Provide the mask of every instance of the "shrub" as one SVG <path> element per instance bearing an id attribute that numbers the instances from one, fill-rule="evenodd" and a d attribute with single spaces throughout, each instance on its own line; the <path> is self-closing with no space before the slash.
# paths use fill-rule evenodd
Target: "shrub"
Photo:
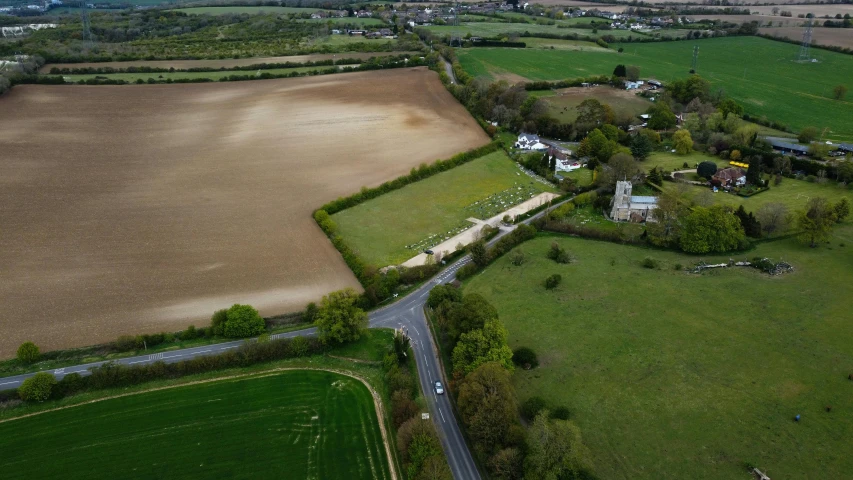
<path id="1" fill-rule="evenodd" d="M 545 288 L 550 290 L 556 288 L 560 284 L 562 279 L 560 274 L 554 274 L 546 278 L 545 283 Z"/>
<path id="2" fill-rule="evenodd" d="M 657 260 L 650 257 L 646 257 L 642 262 L 642 266 L 645 268 L 651 269 L 655 269 L 659 268 L 659 263 Z"/>
<path id="3" fill-rule="evenodd" d="M 40 356 L 40 352 L 38 347 L 32 342 L 27 341 L 21 344 L 17 351 L 17 359 L 21 362 L 28 364 L 34 363 L 38 360 Z"/>
<path id="4" fill-rule="evenodd" d="M 56 393 L 60 396 L 72 395 L 81 391 L 85 388 L 85 382 L 82 376 L 78 373 L 71 373 L 65 375 L 62 380 L 57 383 Z"/>
<path id="5" fill-rule="evenodd" d="M 248 305 L 235 304 L 226 311 L 226 320 L 223 329 L 223 334 L 228 337 L 233 338 L 244 338 L 263 333 L 265 330 L 265 322 L 256 309 Z"/>
<path id="6" fill-rule="evenodd" d="M 552 411 L 550 415 L 552 419 L 564 420 L 568 420 L 570 417 L 570 412 L 568 408 L 564 406 L 561 406 L 556 408 Z"/>
<path id="7" fill-rule="evenodd" d="M 215 311 L 211 318 L 211 329 L 214 335 L 219 336 L 223 335 L 224 331 L 224 326 L 227 320 L 227 310 L 225 309 Z"/>
<path id="8" fill-rule="evenodd" d="M 24 381 L 22 385 L 18 389 L 18 393 L 21 399 L 30 402 L 42 402 L 50 398 L 53 388 L 56 384 L 56 380 L 52 374 L 44 372 L 40 372 Z"/>
<path id="9" fill-rule="evenodd" d="M 456 276 L 458 280 L 463 280 L 472 276 L 478 272 L 479 268 L 477 265 L 472 262 L 465 265 L 457 271 Z"/>
<path id="10" fill-rule="evenodd" d="M 527 347 L 518 347 L 513 353 L 512 360 L 514 364 L 527 370 L 537 367 L 539 363 L 536 355 L 534 351 Z"/>
<path id="11" fill-rule="evenodd" d="M 124 352 L 134 350 L 141 347 L 141 337 L 136 337 L 128 335 L 124 335 L 119 337 L 114 343 L 114 348 L 120 352 Z M 140 339 L 139 343 L 137 343 L 137 339 Z"/>
<path id="12" fill-rule="evenodd" d="M 560 246 L 557 242 L 553 242 L 550 249 L 547 254 L 547 258 L 553 260 L 558 263 L 563 264 L 567 264 L 571 262 L 571 256 L 567 253 L 565 249 Z"/>
<path id="13" fill-rule="evenodd" d="M 520 409 L 522 417 L 527 421 L 531 421 L 543 410 L 547 407 L 546 401 L 542 398 L 534 395 L 523 402 Z"/>
<path id="14" fill-rule="evenodd" d="M 524 263 L 526 259 L 524 253 L 520 248 L 512 253 L 510 260 L 512 264 L 516 266 L 520 266 Z"/>

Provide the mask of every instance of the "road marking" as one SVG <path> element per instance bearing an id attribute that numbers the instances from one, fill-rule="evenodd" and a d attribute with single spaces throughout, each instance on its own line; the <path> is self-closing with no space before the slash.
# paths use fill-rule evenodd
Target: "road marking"
<path id="1" fill-rule="evenodd" d="M 163 359 L 174 358 L 180 357 L 184 355 L 180 354 L 176 354 L 178 355 L 175 355 L 167 357 L 162 357 Z"/>
<path id="2" fill-rule="evenodd" d="M 11 384 L 19 383 L 21 381 L 12 381 L 10 382 L 0 383 L 0 385 L 4 385 Z"/>
<path id="3" fill-rule="evenodd" d="M 446 423 L 445 419 L 444 419 L 442 410 L 441 410 L 439 406 L 439 410 L 443 423 Z"/>
<path id="4" fill-rule="evenodd" d="M 419 331 L 415 328 L 417 327 L 412 326 L 412 329 L 415 331 L 416 335 L 420 336 L 419 335 Z"/>
<path id="5" fill-rule="evenodd" d="M 226 349 L 237 348 L 240 346 L 227 346 L 229 347 L 225 347 L 221 348 L 224 350 Z"/>
<path id="6" fill-rule="evenodd" d="M 163 353 L 158 353 L 156 354 L 152 354 L 148 356 L 148 360 L 150 361 L 154 361 L 159 360 L 163 358 Z"/>
<path id="7" fill-rule="evenodd" d="M 197 352 L 195 353 L 206 353 L 211 351 L 213 350 L 207 349 L 209 350 L 205 350 Z"/>
<path id="8" fill-rule="evenodd" d="M 430 379 L 430 382 L 432 382 L 431 371 L 428 370 L 428 375 Z"/>
<path id="9" fill-rule="evenodd" d="M 59 369 L 55 369 L 53 373 L 55 374 L 53 375 L 60 374 L 64 374 L 65 368 L 57 368 Z"/>
<path id="10" fill-rule="evenodd" d="M 132 365 L 138 363 L 146 362 L 148 360 L 137 360 L 139 361 L 129 362 L 129 365 Z"/>

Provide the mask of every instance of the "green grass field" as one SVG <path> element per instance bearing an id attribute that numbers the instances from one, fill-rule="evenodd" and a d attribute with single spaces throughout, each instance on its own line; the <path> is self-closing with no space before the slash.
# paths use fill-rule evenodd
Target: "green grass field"
<path id="1" fill-rule="evenodd" d="M 616 50 L 606 49 L 592 42 L 575 40 L 570 40 L 554 39 L 535 37 L 525 37 L 519 41 L 525 42 L 527 48 L 568 50 L 577 51 L 589 51 L 603 53 L 608 53 L 617 54 Z"/>
<path id="2" fill-rule="evenodd" d="M 495 305 L 508 330 L 510 347 L 529 346 L 538 353 L 541 365 L 532 371 L 516 370 L 513 380 L 521 400 L 540 395 L 553 405 L 566 405 L 582 431 L 600 479 L 661 479 L 694 478 L 727 480 L 748 477 L 743 462 L 754 463 L 774 479 L 847 478 L 853 466 L 853 383 L 846 377 L 853 372 L 853 324 L 850 319 L 849 286 L 853 280 L 853 224 L 847 223 L 837 229 L 830 245 L 811 249 L 792 239 L 763 244 L 739 257 L 765 256 L 790 262 L 797 269 L 791 274 L 774 278 L 748 268 L 692 274 L 674 270 L 676 264 L 692 267 L 701 257 L 561 236 L 538 238 L 519 247 L 527 254 L 527 263 L 513 267 L 507 254 L 465 285 L 465 293 L 480 293 Z M 573 264 L 559 265 L 544 256 L 555 239 L 577 258 Z M 560 272 L 563 284 L 550 293 L 541 286 L 546 276 Z M 661 261 L 661 269 L 644 269 L 640 263 L 648 256 Z M 727 256 L 701 256 L 707 262 L 728 261 Z"/>
<path id="3" fill-rule="evenodd" d="M 133 395 L 41 414 L 0 424 L 0 466 L 4 479 L 42 478 L 279 478 L 285 479 L 332 478 L 391 479 L 388 462 L 370 392 L 359 380 L 329 372 L 298 370 L 274 373 L 268 376 L 225 380 Z"/>
<path id="4" fill-rule="evenodd" d="M 180 8 L 175 10 L 188 14 L 205 14 L 212 15 L 235 14 L 241 14 L 245 13 L 249 14 L 272 13 L 313 13 L 319 11 L 330 11 L 325 9 L 317 8 L 283 7 L 281 6 L 217 6 Z"/>
<path id="5" fill-rule="evenodd" d="M 498 202 L 486 202 L 489 196 L 510 190 L 524 193 L 524 200 L 533 194 L 552 190 L 522 173 L 503 151 L 499 151 L 338 213 L 331 217 L 338 225 L 341 236 L 369 263 L 379 266 L 398 264 L 415 256 L 422 250 L 471 226 L 465 219 L 470 217 L 485 219 L 507 209 L 512 205 L 501 207 Z M 427 243 L 431 236 L 436 243 Z"/>
<path id="6" fill-rule="evenodd" d="M 459 27 L 446 25 L 442 26 L 435 25 L 422 27 L 437 35 L 448 35 L 459 31 L 463 36 L 469 33 L 473 36 L 488 37 L 494 37 L 503 35 L 528 33 L 535 34 L 570 35 L 576 34 L 581 37 L 597 38 L 603 35 L 611 35 L 617 38 L 638 37 L 644 37 L 644 35 L 623 30 L 600 30 L 594 34 L 591 29 L 573 28 L 560 28 L 556 25 L 544 25 L 523 23 L 489 22 L 461 22 Z M 527 37 L 521 37 L 519 41 L 525 42 Z"/>
<path id="7" fill-rule="evenodd" d="M 832 90 L 836 85 L 845 84 L 853 89 L 853 63 L 847 55 L 815 49 L 813 54 L 820 62 L 806 64 L 794 62 L 799 50 L 798 46 L 755 37 L 733 37 L 676 42 L 622 44 L 626 51 L 618 56 L 590 51 L 543 50 L 484 48 L 458 49 L 457 54 L 465 70 L 472 75 L 491 77 L 512 74 L 535 80 L 553 80 L 611 74 L 617 63 L 640 66 L 642 78 L 654 77 L 663 82 L 688 76 L 694 45 L 699 47 L 699 74 L 710 81 L 713 88 L 720 88 L 743 104 L 747 113 L 785 123 L 797 130 L 806 126 L 829 127 L 828 139 L 853 139 L 853 98 L 840 101 L 832 99 Z"/>
<path id="8" fill-rule="evenodd" d="M 728 193 L 720 192 L 713 194 L 714 203 L 732 206 L 736 208 L 742 204 L 747 211 L 756 211 L 766 204 L 771 203 L 781 203 L 787 205 L 791 212 L 804 208 L 810 198 L 817 197 L 825 197 L 834 203 L 844 197 L 853 202 L 853 194 L 850 190 L 839 188 L 835 182 L 828 182 L 824 184 L 813 183 L 803 180 L 785 178 L 779 186 L 773 186 L 768 190 L 749 197 L 743 197 Z M 691 185 L 686 187 L 686 194 L 688 198 L 692 198 L 709 188 Z M 664 189 L 674 189 L 678 188 L 675 183 L 665 182 Z"/>

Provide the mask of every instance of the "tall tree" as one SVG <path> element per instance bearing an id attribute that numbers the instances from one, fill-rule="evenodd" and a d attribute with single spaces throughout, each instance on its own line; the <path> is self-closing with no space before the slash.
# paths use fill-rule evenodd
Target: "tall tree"
<path id="1" fill-rule="evenodd" d="M 571 422 L 564 420 L 552 420 L 547 417 L 549 412 L 545 410 L 536 416 L 529 430 L 527 439 L 528 453 L 525 462 L 525 468 L 526 478 L 539 479 L 561 479 L 580 478 L 581 472 L 588 468 L 589 460 L 589 452 L 583 444 L 580 429 Z"/>
<path id="2" fill-rule="evenodd" d="M 626 66 L 622 64 L 618 64 L 615 68 L 613 72 L 613 76 L 620 78 L 625 78 L 627 75 Z"/>
<path id="3" fill-rule="evenodd" d="M 740 221 L 746 235 L 753 238 L 760 238 L 762 230 L 760 223 L 752 212 L 746 212 L 742 204 L 735 212 L 735 214 Z"/>
<path id="4" fill-rule="evenodd" d="M 459 336 L 470 331 L 482 328 L 488 321 L 498 319 L 498 315 L 497 311 L 484 297 L 479 294 L 469 294 L 464 296 L 461 302 L 457 302 L 452 304 L 446 313 L 446 324 L 448 333 L 453 341 L 457 340 Z"/>
<path id="5" fill-rule="evenodd" d="M 473 263 L 482 268 L 489 264 L 489 258 L 488 251 L 484 240 L 479 240 L 472 243 L 469 248 Z"/>
<path id="6" fill-rule="evenodd" d="M 747 171 L 746 175 L 746 179 L 747 183 L 753 185 L 758 186 L 762 186 L 763 183 L 761 179 L 761 161 L 760 157 L 751 157 Z"/>
<path id="7" fill-rule="evenodd" d="M 518 416 L 514 390 L 510 381 L 510 372 L 498 363 L 491 362 L 482 365 L 468 375 L 459 383 L 457 404 L 461 419 L 465 424 L 477 450 L 487 455 L 491 455 L 500 449 L 507 446 L 508 433 L 511 427 L 518 424 Z"/>
<path id="8" fill-rule="evenodd" d="M 836 214 L 833 207 L 827 199 L 823 197 L 814 197 L 809 200 L 804 210 L 800 211 L 797 217 L 797 226 L 801 231 L 800 238 L 812 247 L 816 247 L 818 242 L 822 242 L 828 240 L 833 225 L 836 221 Z"/>
<path id="9" fill-rule="evenodd" d="M 650 155 L 654 148 L 654 145 L 647 135 L 637 134 L 633 136 L 630 146 L 631 153 L 636 160 L 641 161 L 645 160 Z"/>
<path id="10" fill-rule="evenodd" d="M 677 246 L 681 235 L 683 219 L 688 212 L 685 203 L 673 192 L 666 192 L 658 198 L 657 206 L 653 211 L 653 215 L 656 221 L 647 223 L 646 229 L 649 240 L 653 245 L 670 247 Z"/>
<path id="11" fill-rule="evenodd" d="M 730 208 L 717 205 L 709 208 L 695 207 L 692 212 L 685 217 L 683 223 L 683 228 L 680 239 L 680 245 L 683 250 L 690 253 L 702 253 L 731 251 L 741 247 L 745 239 L 745 234 L 739 219 L 735 216 Z"/>
<path id="12" fill-rule="evenodd" d="M 650 117 L 648 123 L 648 127 L 655 130 L 664 130 L 669 129 L 675 126 L 677 122 L 676 118 L 669 107 L 666 103 L 659 103 L 650 109 Z"/>
<path id="13" fill-rule="evenodd" d="M 512 352 L 507 343 L 508 332 L 498 318 L 486 322 L 481 329 L 475 329 L 461 335 L 452 353 L 452 358 L 454 371 L 464 374 L 468 374 L 483 364 L 489 362 L 496 362 L 509 370 L 513 370 Z"/>
<path id="14" fill-rule="evenodd" d="M 325 344 L 341 344 L 358 340 L 368 327 L 368 316 L 358 305 L 358 295 L 351 287 L 344 290 L 333 292 L 323 297 L 316 316 L 315 324 L 318 330 L 319 339 Z"/>
<path id="15" fill-rule="evenodd" d="M 697 170 L 697 174 L 703 178 L 710 179 L 716 173 L 718 168 L 715 162 L 708 161 L 704 161 L 698 164 Z"/>
<path id="16" fill-rule="evenodd" d="M 613 122 L 614 118 L 614 112 L 608 105 L 604 104 L 597 100 L 592 98 L 588 98 L 580 103 L 576 108 L 578 115 L 575 123 L 578 131 L 585 133 L 602 125 Z"/>
<path id="17" fill-rule="evenodd" d="M 771 202 L 760 207 L 756 214 L 756 218 L 761 224 L 763 232 L 768 235 L 784 232 L 787 228 L 789 221 L 789 213 L 788 208 L 785 204 L 777 202 Z"/>
<path id="18" fill-rule="evenodd" d="M 682 155 L 686 155 L 693 150 L 693 141 L 689 131 L 685 129 L 682 129 L 675 132 L 673 136 L 673 145 L 675 149 L 677 154 Z"/>

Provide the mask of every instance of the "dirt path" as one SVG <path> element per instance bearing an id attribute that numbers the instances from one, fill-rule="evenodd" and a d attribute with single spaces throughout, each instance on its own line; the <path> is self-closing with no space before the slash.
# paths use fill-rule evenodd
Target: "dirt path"
<path id="1" fill-rule="evenodd" d="M 384 421 L 385 417 L 383 404 L 380 396 L 367 380 L 354 372 L 330 368 L 302 367 L 282 367 L 265 371 L 261 373 L 252 373 L 228 376 L 189 382 L 110 396 L 91 400 L 72 405 L 54 408 L 6 419 L 0 419 L 0 423 L 4 423 L 23 419 L 43 414 L 130 396 L 171 389 L 216 382 L 251 377 L 260 378 L 273 376 L 280 372 L 302 370 L 325 371 L 349 377 L 360 381 L 371 393 L 379 426 L 385 449 L 391 475 L 391 480 L 399 480 L 392 454 L 390 439 Z"/>

